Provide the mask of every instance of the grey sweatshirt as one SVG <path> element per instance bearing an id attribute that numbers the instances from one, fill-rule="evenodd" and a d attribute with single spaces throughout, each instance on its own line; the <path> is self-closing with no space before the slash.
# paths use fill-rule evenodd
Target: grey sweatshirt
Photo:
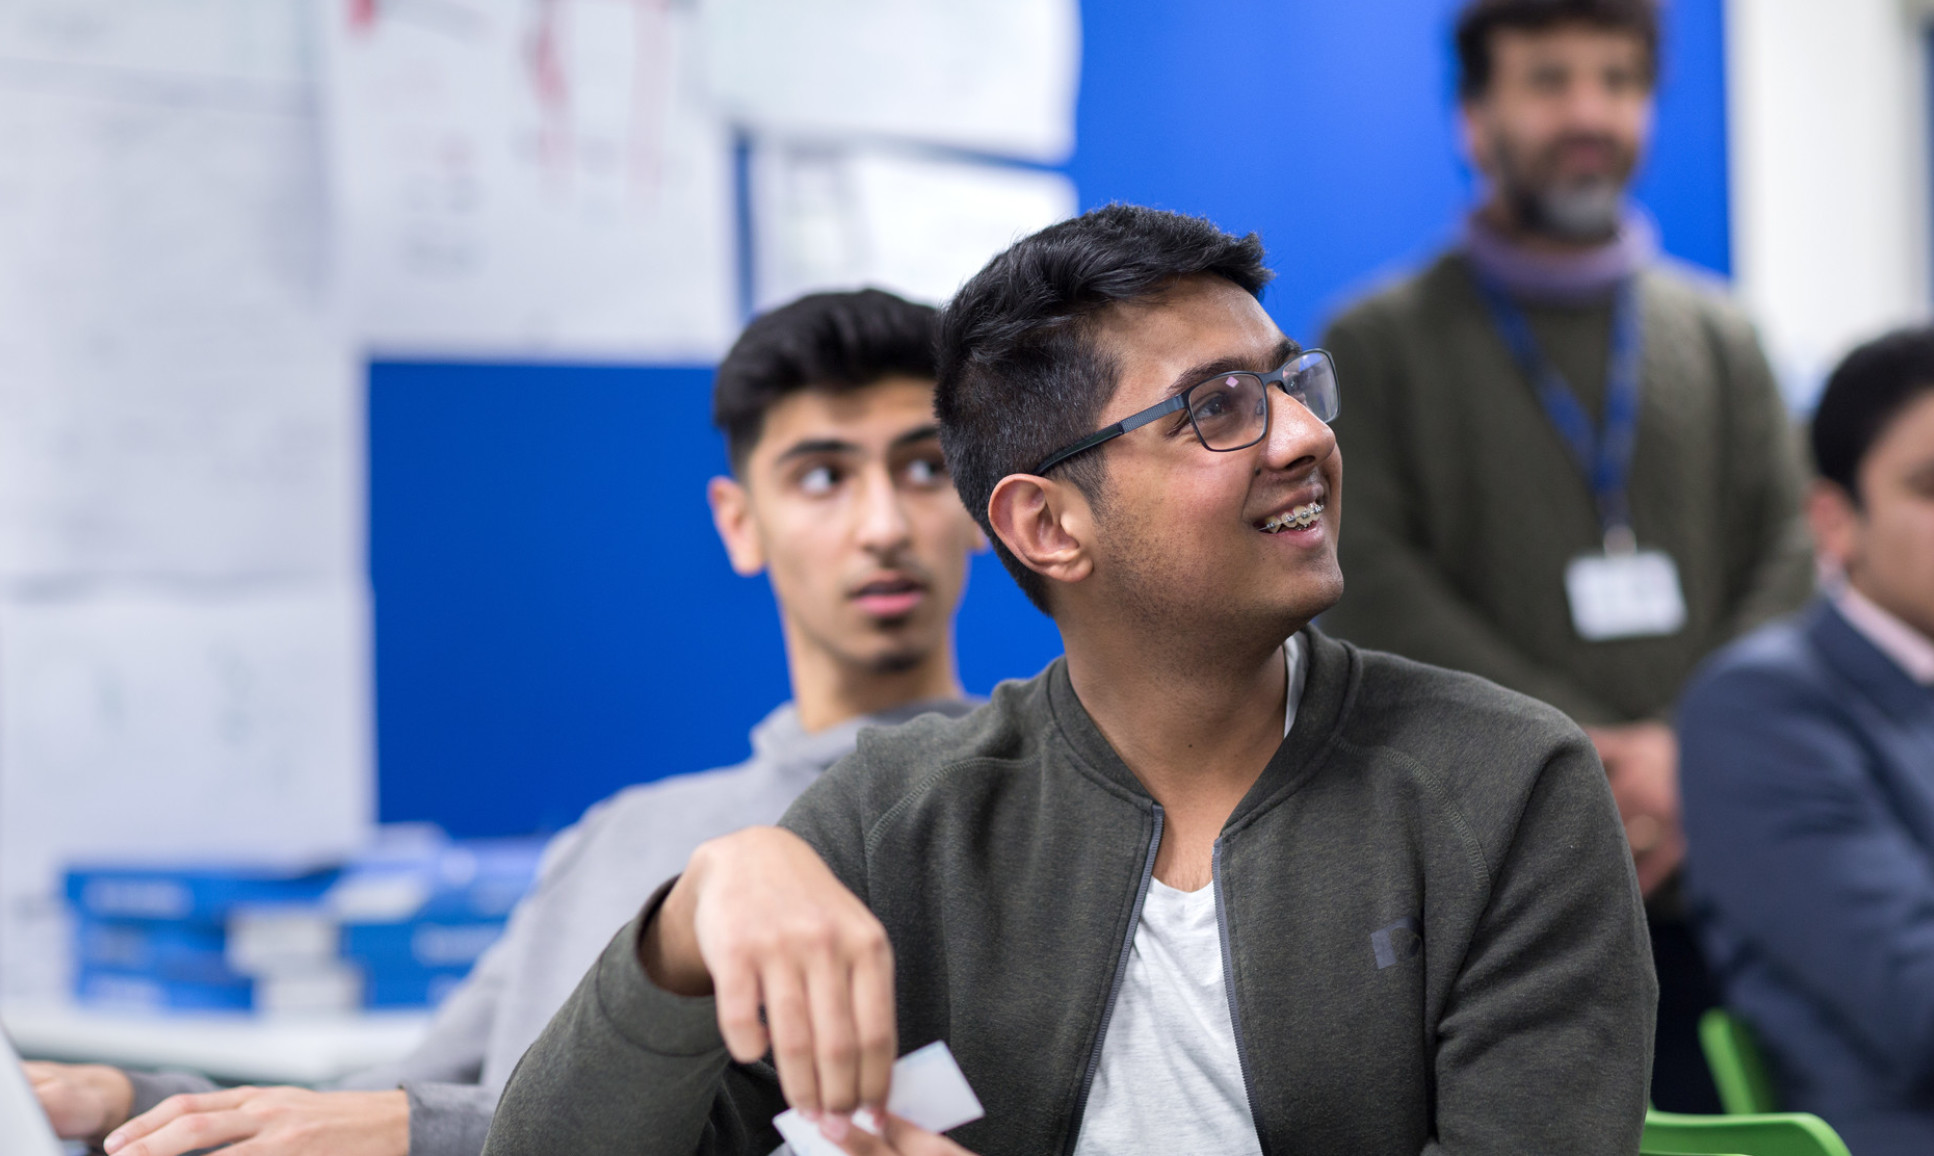
<path id="1" fill-rule="evenodd" d="M 1479 679 L 1352 647 L 1311 630 L 1309 680 L 1292 730 L 1218 837 L 1213 872 L 1231 1017 L 1262 1151 L 1386 1155 L 1525 1153 L 1624 1156 L 1636 1151 L 1646 1106 L 1656 988 L 1635 874 L 1603 773 L 1586 737 L 1558 711 Z M 987 706 L 962 720 L 927 719 L 863 736 L 856 753 L 810 787 L 782 822 L 807 840 L 885 925 L 894 949 L 901 1047 L 946 1039 L 987 1110 L 955 1138 L 982 1156 L 1072 1151 L 1161 835 L 1164 814 L 1104 739 L 1057 662 L 1035 680 L 1002 684 Z M 766 1153 L 779 1141 L 769 1121 L 784 1106 L 771 1066 L 730 1062 L 709 999 L 680 998 L 651 985 L 636 957 L 643 915 L 619 933 L 518 1066 L 498 1108 L 485 1156 Z"/>
<path id="2" fill-rule="evenodd" d="M 354 1074 L 338 1084 L 339 1089 L 405 1089 L 410 1099 L 410 1156 L 477 1156 L 498 1097 L 515 1064 L 607 944 L 613 930 L 633 918 L 656 886 L 678 873 L 699 843 L 747 826 L 773 823 L 824 770 L 850 752 L 864 727 L 896 724 L 930 710 L 958 717 L 972 708 L 969 702 L 944 701 L 916 704 L 807 734 L 790 703 L 776 709 L 751 731 L 752 757 L 740 765 L 666 779 L 626 789 L 590 809 L 579 823 L 557 835 L 546 850 L 536 886 L 512 913 L 505 934 L 441 1006 L 422 1044 L 397 1064 Z M 143 1112 L 171 1094 L 211 1090 L 208 1080 L 186 1073 L 129 1073 L 136 1089 L 134 1112 Z"/>

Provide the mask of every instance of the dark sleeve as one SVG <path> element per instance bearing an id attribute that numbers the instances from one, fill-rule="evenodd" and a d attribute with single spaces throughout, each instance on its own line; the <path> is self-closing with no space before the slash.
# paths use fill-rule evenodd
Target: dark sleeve
<path id="1" fill-rule="evenodd" d="M 495 1090 L 475 1083 L 406 1082 L 401 1086 L 408 1099 L 409 1125 L 408 1156 L 480 1156 L 498 1099 Z"/>
<path id="2" fill-rule="evenodd" d="M 1733 670 L 1699 680 L 1682 701 L 1679 716 L 1684 820 L 1691 850 L 1688 871 L 1695 891 L 1729 929 L 1751 941 L 1783 976 L 1862 1042 L 1878 1062 L 1919 1083 L 1934 1074 L 1934 865 L 1900 825 L 1871 774 L 1870 756 L 1822 689 L 1774 670 Z"/>
<path id="3" fill-rule="evenodd" d="M 1716 326 L 1726 372 L 1730 417 L 1729 477 L 1727 481 L 1736 503 L 1737 516 L 1729 518 L 1728 568 L 1729 600 L 1724 637 L 1733 638 L 1801 607 L 1814 588 L 1813 551 L 1800 507 L 1808 473 L 1800 447 L 1798 426 L 1790 416 L 1751 324 L 1728 310 Z"/>
<path id="4" fill-rule="evenodd" d="M 1323 628 L 1359 644 L 1480 676 L 1558 707 L 1574 719 L 1611 723 L 1622 716 L 1566 674 L 1531 658 L 1503 637 L 1485 616 L 1448 583 L 1421 547 L 1422 529 L 1412 524 L 1411 512 L 1423 508 L 1415 493 L 1418 481 L 1406 463 L 1402 419 L 1402 369 L 1391 356 L 1398 342 L 1371 310 L 1361 308 L 1335 322 L 1322 342 L 1334 355 L 1345 398 L 1335 428 L 1344 459 L 1345 522 L 1338 546 L 1347 588 L 1342 602 L 1322 616 Z"/>
<path id="5" fill-rule="evenodd" d="M 868 770 L 868 751 L 872 744 L 871 736 L 862 731 L 857 749 L 829 768 L 792 803 L 778 824 L 806 841 L 840 882 L 870 907 L 865 854 L 866 816 L 881 811 L 881 801 L 868 797 L 869 788 L 893 797 L 904 785 L 902 776 L 874 776 Z"/>
<path id="6" fill-rule="evenodd" d="M 1637 1151 L 1648 1100 L 1657 992 L 1645 919 L 1635 872 L 1603 771 L 1583 735 L 1579 733 L 1546 762 L 1492 878 L 1491 893 L 1442 1016 L 1436 1055 L 1437 1135 L 1426 1154 L 1534 1152 L 1628 1156 Z"/>
<path id="7" fill-rule="evenodd" d="M 765 1156 L 782 1141 L 769 1121 L 785 1108 L 774 1071 L 766 1064 L 740 1065 L 731 1060 L 718 1029 L 714 999 L 677 996 L 652 984 L 637 957 L 638 936 L 669 887 L 668 883 L 617 936 L 517 1065 L 499 1103 L 483 1149 L 485 1156 L 535 1156 L 566 1152 L 614 1156 L 688 1156 L 717 1153 Z"/>

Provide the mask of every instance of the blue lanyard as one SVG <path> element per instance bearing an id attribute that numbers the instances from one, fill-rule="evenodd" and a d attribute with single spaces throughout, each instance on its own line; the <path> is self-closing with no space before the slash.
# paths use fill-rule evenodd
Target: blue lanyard
<path id="1" fill-rule="evenodd" d="M 1629 277 L 1616 289 L 1612 325 L 1612 343 L 1606 380 L 1603 425 L 1596 425 L 1566 381 L 1540 348 L 1523 312 L 1501 287 L 1480 276 L 1477 280 L 1500 334 L 1531 381 L 1546 413 L 1592 490 L 1609 550 L 1617 546 L 1628 551 L 1632 544 L 1627 487 L 1634 448 L 1640 398 L 1641 328 L 1634 285 Z"/>

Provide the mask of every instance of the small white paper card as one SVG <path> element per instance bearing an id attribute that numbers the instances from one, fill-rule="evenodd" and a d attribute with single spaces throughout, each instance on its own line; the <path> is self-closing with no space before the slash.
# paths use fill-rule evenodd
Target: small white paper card
<path id="1" fill-rule="evenodd" d="M 934 1042 L 904 1056 L 894 1064 L 887 1108 L 889 1113 L 930 1132 L 941 1133 L 982 1117 L 985 1112 L 943 1040 Z M 844 1156 L 841 1148 L 823 1136 L 817 1125 L 791 1108 L 774 1118 L 774 1124 L 794 1156 Z M 878 1126 L 868 1112 L 855 1113 L 855 1124 L 877 1134 Z"/>
<path id="2" fill-rule="evenodd" d="M 1573 622 L 1578 635 L 1588 641 L 1665 636 L 1678 632 L 1685 625 L 1686 609 L 1676 566 L 1670 555 L 1656 549 L 1623 554 L 1592 554 L 1574 558 L 1567 567 L 1565 580 Z"/>

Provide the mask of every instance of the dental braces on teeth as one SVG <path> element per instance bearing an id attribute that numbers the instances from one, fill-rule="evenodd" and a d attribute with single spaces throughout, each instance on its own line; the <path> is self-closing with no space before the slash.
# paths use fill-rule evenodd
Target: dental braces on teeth
<path id="1" fill-rule="evenodd" d="M 1295 507 L 1282 515 L 1275 515 L 1264 521 L 1260 529 L 1267 533 L 1276 533 L 1289 529 L 1303 529 L 1313 524 L 1324 511 L 1324 507 L 1321 501 Z"/>

